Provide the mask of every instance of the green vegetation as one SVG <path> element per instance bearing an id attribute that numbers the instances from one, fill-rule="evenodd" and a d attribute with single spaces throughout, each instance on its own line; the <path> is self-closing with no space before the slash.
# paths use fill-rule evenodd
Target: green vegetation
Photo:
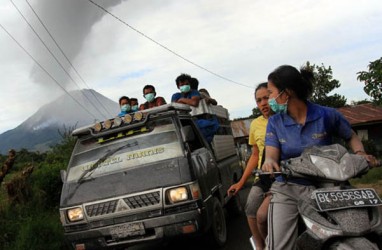
<path id="1" fill-rule="evenodd" d="M 63 231 L 58 212 L 60 195 L 62 184 L 60 176 L 60 169 L 66 169 L 75 140 L 65 132 L 61 143 L 53 147 L 48 153 L 30 152 L 24 149 L 16 153 L 16 158 L 15 163 L 9 174 L 5 177 L 0 190 L 0 249 L 18 250 L 19 249 L 69 249 L 63 239 Z M 1 164 L 6 161 L 6 156 L 0 156 Z M 26 173 L 26 169 L 33 172 Z"/>
<path id="2" fill-rule="evenodd" d="M 368 65 L 368 71 L 362 71 L 357 73 L 357 79 L 365 84 L 364 89 L 365 93 L 366 93 L 373 98 L 373 102 L 378 105 L 382 105 L 382 56 L 381 58 L 376 60 L 372 62 Z"/>

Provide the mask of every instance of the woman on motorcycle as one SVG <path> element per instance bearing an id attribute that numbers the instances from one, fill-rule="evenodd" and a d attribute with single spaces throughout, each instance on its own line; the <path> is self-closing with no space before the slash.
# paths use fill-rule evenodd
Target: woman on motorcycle
<path id="1" fill-rule="evenodd" d="M 268 104 L 268 99 L 267 82 L 258 85 L 255 90 L 255 98 L 257 106 L 262 115 L 258 117 L 251 122 L 249 134 L 249 144 L 252 145 L 252 151 L 251 155 L 241 179 L 227 190 L 228 195 L 236 195 L 246 183 L 247 179 L 251 176 L 254 169 L 260 168 L 262 161 L 266 128 L 268 119 L 270 115 L 270 108 Z M 270 199 L 266 194 L 268 192 L 272 182 L 269 178 L 269 176 L 263 176 L 260 178 L 256 179 L 248 195 L 245 210 L 249 227 L 251 231 L 252 235 L 250 239 L 251 244 L 256 246 L 256 249 L 263 249 L 265 245 L 264 239 L 267 234 L 266 229 L 267 229 L 266 224 L 268 204 Z M 260 215 L 258 219 L 257 213 Z"/>
<path id="2" fill-rule="evenodd" d="M 332 137 L 337 136 L 347 141 L 354 153 L 364 155 L 371 165 L 376 164 L 376 159 L 372 156 L 365 153 L 362 143 L 351 127 L 348 121 L 335 109 L 314 104 L 307 101 L 313 90 L 313 72 L 303 69 L 299 70 L 287 64 L 279 67 L 269 74 L 268 79 L 269 105 L 276 114 L 269 118 L 265 140 L 266 150 L 266 158 L 261 170 L 269 172 L 280 171 L 279 161 L 300 156 L 305 148 L 316 145 L 332 145 Z M 298 210 L 297 203 L 299 197 L 308 193 L 315 189 L 311 181 L 299 178 L 291 178 L 286 183 L 282 176 L 277 176 L 271 188 L 272 197 L 269 209 L 268 238 L 267 242 L 269 249 L 293 249 L 297 235 Z"/>

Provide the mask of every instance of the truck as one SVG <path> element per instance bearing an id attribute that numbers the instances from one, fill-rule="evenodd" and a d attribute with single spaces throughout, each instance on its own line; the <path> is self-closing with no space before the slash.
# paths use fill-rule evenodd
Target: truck
<path id="1" fill-rule="evenodd" d="M 212 245 L 223 246 L 227 240 L 226 215 L 240 214 L 242 210 L 239 197 L 227 195 L 227 189 L 241 178 L 242 170 L 234 143 L 227 109 L 221 106 L 208 105 L 202 100 L 197 108 L 182 104 L 172 103 L 110 119 L 76 129 L 71 134 L 77 138 L 67 169 L 61 171 L 61 178 L 63 183 L 60 201 L 59 211 L 65 237 L 74 250 L 97 249 L 123 249 L 132 245 L 155 240 L 168 240 L 173 237 L 192 236 L 201 237 L 206 236 Z M 200 126 L 200 121 L 207 125 Z"/>

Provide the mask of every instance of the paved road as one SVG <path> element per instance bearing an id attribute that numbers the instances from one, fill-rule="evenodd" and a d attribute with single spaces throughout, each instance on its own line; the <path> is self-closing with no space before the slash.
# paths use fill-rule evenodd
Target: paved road
<path id="1" fill-rule="evenodd" d="M 249 242 L 250 232 L 247 223 L 246 218 L 244 213 L 238 217 L 232 218 L 227 218 L 228 235 L 227 236 L 227 244 L 219 250 L 252 250 Z M 129 247 L 128 250 L 180 250 L 178 249 L 187 250 L 203 250 L 205 249 L 214 250 L 206 247 L 203 243 L 201 239 L 197 238 L 183 238 L 181 239 L 172 241 L 172 242 L 164 244 L 156 243 L 145 244 Z M 248 187 L 240 191 L 240 195 L 241 201 L 244 207 L 250 187 Z"/>

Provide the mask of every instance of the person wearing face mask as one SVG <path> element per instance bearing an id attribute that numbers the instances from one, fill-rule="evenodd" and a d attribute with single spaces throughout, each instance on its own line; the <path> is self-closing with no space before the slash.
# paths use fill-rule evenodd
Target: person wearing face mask
<path id="1" fill-rule="evenodd" d="M 136 98 L 130 98 L 130 102 L 131 112 L 135 112 L 138 111 L 138 99 Z"/>
<path id="2" fill-rule="evenodd" d="M 260 169 L 263 161 L 263 157 L 266 129 L 268 119 L 271 115 L 271 111 L 268 102 L 267 81 L 258 85 L 255 90 L 255 100 L 258 108 L 262 115 L 258 117 L 251 122 L 249 134 L 249 145 L 252 145 L 252 152 L 244 172 L 240 180 L 229 188 L 227 192 L 228 196 L 237 194 L 245 184 L 247 180 L 252 174 L 253 170 Z M 269 177 L 264 175 L 256 179 L 248 195 L 245 210 L 248 224 L 252 234 L 250 241 L 254 249 L 264 249 L 265 245 L 265 238 L 267 234 L 267 224 L 266 226 L 268 206 L 270 199 L 268 192 L 273 181 Z"/>
<path id="3" fill-rule="evenodd" d="M 155 88 L 153 85 L 145 85 L 143 89 L 143 96 L 146 100 L 147 101 L 139 106 L 139 110 L 143 110 L 159 106 L 166 104 L 166 102 L 164 98 L 162 97 L 156 97 L 156 93 Z"/>
<path id="4" fill-rule="evenodd" d="M 197 90 L 193 89 L 191 89 L 191 85 L 192 79 L 190 75 L 186 74 L 181 74 L 176 78 L 176 82 L 177 88 L 181 91 L 172 95 L 171 102 L 173 102 L 185 104 L 196 107 L 199 105 L 200 98 L 200 94 Z"/>
<path id="5" fill-rule="evenodd" d="M 312 103 L 308 99 L 313 91 L 313 72 L 306 69 L 299 70 L 289 65 L 284 65 L 275 69 L 268 77 L 269 106 L 276 114 L 270 117 L 268 121 L 265 139 L 265 161 L 261 169 L 266 172 L 280 171 L 279 161 L 300 156 L 304 149 L 311 146 L 330 145 L 334 136 L 342 138 L 347 142 L 354 153 L 364 156 L 371 166 L 378 164 L 374 156 L 365 154 L 362 142 L 352 129 L 348 121 L 336 109 L 322 106 Z M 298 231 L 298 219 L 299 215 L 297 205 L 299 197 L 307 195 L 315 188 L 313 181 L 301 178 L 290 178 L 286 179 L 279 174 L 271 187 L 272 198 L 269 206 L 268 233 L 267 243 L 269 249 L 294 249 Z"/>
<path id="6" fill-rule="evenodd" d="M 123 96 L 119 98 L 120 111 L 121 112 L 117 115 L 121 117 L 125 115 L 129 112 L 131 108 L 130 107 L 130 100 L 127 96 Z"/>

